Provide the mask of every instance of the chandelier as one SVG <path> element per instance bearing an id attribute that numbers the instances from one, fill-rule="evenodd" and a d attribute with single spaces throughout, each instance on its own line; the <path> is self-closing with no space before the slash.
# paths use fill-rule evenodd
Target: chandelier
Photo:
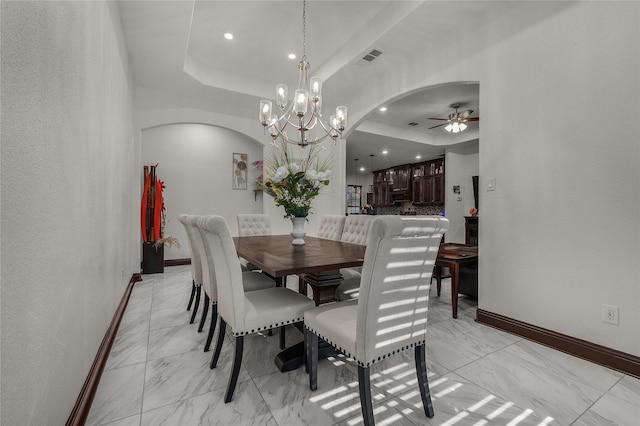
<path id="1" fill-rule="evenodd" d="M 335 115 L 331 115 L 328 123 L 322 116 L 321 110 L 322 106 L 322 79 L 316 76 L 308 78 L 308 71 L 310 66 L 306 58 L 306 0 L 304 0 L 302 17 L 303 31 L 303 55 L 298 65 L 299 71 L 299 82 L 293 98 L 289 103 L 288 96 L 288 86 L 284 84 L 277 84 L 275 103 L 279 110 L 279 115 L 274 114 L 272 100 L 261 100 L 259 118 L 262 125 L 267 130 L 274 141 L 279 137 L 284 141 L 304 147 L 310 144 L 318 144 L 330 136 L 336 142 L 337 136 L 341 137 L 347 122 L 347 106 L 340 106 L 336 108 Z"/>

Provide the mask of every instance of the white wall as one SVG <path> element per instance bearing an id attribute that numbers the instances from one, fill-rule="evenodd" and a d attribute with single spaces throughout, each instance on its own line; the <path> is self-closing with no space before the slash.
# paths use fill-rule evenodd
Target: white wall
<path id="1" fill-rule="evenodd" d="M 2 425 L 65 424 L 132 274 L 138 272 L 139 208 L 132 116 L 132 91 L 127 58 L 117 7 L 107 2 L 3 2 L 1 16 L 2 39 L 1 64 L 2 69 L 1 248 L 2 294 L 1 309 L 2 357 Z"/>
<path id="2" fill-rule="evenodd" d="M 580 2 L 567 5 L 531 4 L 517 15 L 508 13 L 488 25 L 482 36 L 487 46 L 482 62 L 480 109 L 491 113 L 482 115 L 480 152 L 480 235 L 479 294 L 480 308 L 636 355 L 640 355 L 640 234 L 639 230 L 640 196 L 637 186 L 640 180 L 640 125 L 637 120 L 626 121 L 624 126 L 606 125 L 619 122 L 620 112 L 631 117 L 640 116 L 640 6 L 638 2 Z M 615 326 L 599 321 L 602 303 L 620 306 L 620 324 Z M 496 177 L 496 191 L 486 192 L 484 178 Z M 528 19 L 550 11 L 554 11 L 534 25 L 527 25 Z M 516 108 L 511 107 L 514 99 L 521 100 Z M 572 116 L 571 125 L 567 126 L 566 115 Z"/>
<path id="3" fill-rule="evenodd" d="M 395 78 L 389 79 L 383 69 L 370 86 L 376 89 L 349 94 L 350 121 L 355 125 L 375 107 L 402 94 L 450 81 L 479 81 L 481 118 L 479 163 L 480 187 L 479 308 L 635 355 L 640 355 L 640 228 L 640 193 L 636 187 L 640 179 L 640 123 L 632 118 L 619 126 L 620 116 L 638 117 L 640 110 L 640 2 L 505 2 L 500 12 L 477 19 L 458 37 L 445 43 L 429 41 L 430 55 L 416 55 L 413 62 L 394 68 Z M 620 324 L 615 326 L 599 321 L 602 303 L 620 306 Z M 496 191 L 487 192 L 485 178 L 496 177 Z M 457 46 L 463 47 L 465 54 L 460 56 Z"/>
<path id="4" fill-rule="evenodd" d="M 159 178 L 165 182 L 166 188 L 163 193 L 166 210 L 165 236 L 173 236 L 179 240 L 180 246 L 165 247 L 165 259 L 177 259 L 190 258 L 189 246 L 184 228 L 177 219 L 180 214 L 215 214 L 223 216 L 229 224 L 233 234 L 237 236 L 237 224 L 236 217 L 238 213 L 263 213 L 263 194 L 255 194 L 253 184 L 259 173 L 250 163 L 263 158 L 263 145 L 253 139 L 229 129 L 204 124 L 173 124 L 154 127 L 142 131 L 142 152 L 141 161 L 143 165 L 159 164 L 156 170 Z M 248 154 L 248 184 L 246 190 L 232 190 L 232 161 L 233 153 Z"/>
<path id="5" fill-rule="evenodd" d="M 477 176 L 479 172 L 479 153 L 458 153 L 448 149 L 446 154 L 445 175 L 445 215 L 449 219 L 450 225 L 445 237 L 446 242 L 465 243 L 465 222 L 464 217 L 470 215 L 469 210 L 474 207 L 474 197 L 472 180 L 472 176 Z M 456 185 L 460 186 L 460 194 L 455 194 L 452 187 Z"/>
<path id="6" fill-rule="evenodd" d="M 230 130 L 263 144 L 263 158 L 267 158 L 270 148 L 269 143 L 271 139 L 268 135 L 264 135 L 263 129 L 255 119 L 216 113 L 209 110 L 207 105 L 202 105 L 187 98 L 179 97 L 174 94 L 137 87 L 135 93 L 135 125 L 142 135 L 142 130 L 157 126 L 175 123 L 202 123 Z M 345 141 L 339 139 L 335 145 L 324 143 L 330 150 L 333 165 L 331 177 L 331 183 L 314 201 L 311 214 L 306 225 L 307 234 L 314 235 L 317 231 L 322 215 L 327 214 L 344 214 L 345 208 L 344 190 L 345 192 L 345 159 L 346 152 Z M 258 194 L 258 200 L 262 197 L 263 202 L 262 206 L 263 212 L 270 215 L 272 219 L 272 231 L 276 234 L 290 233 L 292 225 L 290 221 L 283 218 L 284 214 L 282 207 L 276 207 L 270 196 L 263 194 Z"/>

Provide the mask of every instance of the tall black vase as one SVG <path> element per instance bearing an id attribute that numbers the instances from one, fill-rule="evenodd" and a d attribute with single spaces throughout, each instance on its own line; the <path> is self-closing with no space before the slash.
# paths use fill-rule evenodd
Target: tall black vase
<path id="1" fill-rule="evenodd" d="M 159 247 L 155 247 L 154 243 L 148 242 L 143 242 L 143 251 L 142 272 L 143 274 L 162 273 L 164 272 L 164 244 L 159 245 Z"/>

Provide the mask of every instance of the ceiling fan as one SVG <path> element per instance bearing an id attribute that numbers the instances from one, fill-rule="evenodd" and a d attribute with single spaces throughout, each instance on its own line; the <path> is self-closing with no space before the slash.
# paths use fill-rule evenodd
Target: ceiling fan
<path id="1" fill-rule="evenodd" d="M 443 126 L 448 126 L 444 128 L 449 132 L 457 133 L 466 129 L 467 127 L 466 122 L 475 122 L 479 121 L 479 117 L 469 117 L 474 110 L 466 110 L 461 113 L 457 112 L 461 105 L 460 103 L 453 103 L 450 107 L 455 109 L 455 112 L 450 114 L 447 119 L 443 118 L 428 118 L 431 120 L 437 120 L 446 121 L 447 123 L 440 124 L 429 128 L 432 129 Z"/>

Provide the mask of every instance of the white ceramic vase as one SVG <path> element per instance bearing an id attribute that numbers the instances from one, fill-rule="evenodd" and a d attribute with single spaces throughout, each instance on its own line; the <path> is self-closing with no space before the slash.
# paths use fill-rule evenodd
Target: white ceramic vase
<path id="1" fill-rule="evenodd" d="M 304 227 L 306 221 L 306 217 L 292 217 L 291 219 L 293 227 L 292 230 L 291 235 L 293 239 L 292 242 L 293 245 L 305 245 L 304 237 L 306 234 Z"/>

